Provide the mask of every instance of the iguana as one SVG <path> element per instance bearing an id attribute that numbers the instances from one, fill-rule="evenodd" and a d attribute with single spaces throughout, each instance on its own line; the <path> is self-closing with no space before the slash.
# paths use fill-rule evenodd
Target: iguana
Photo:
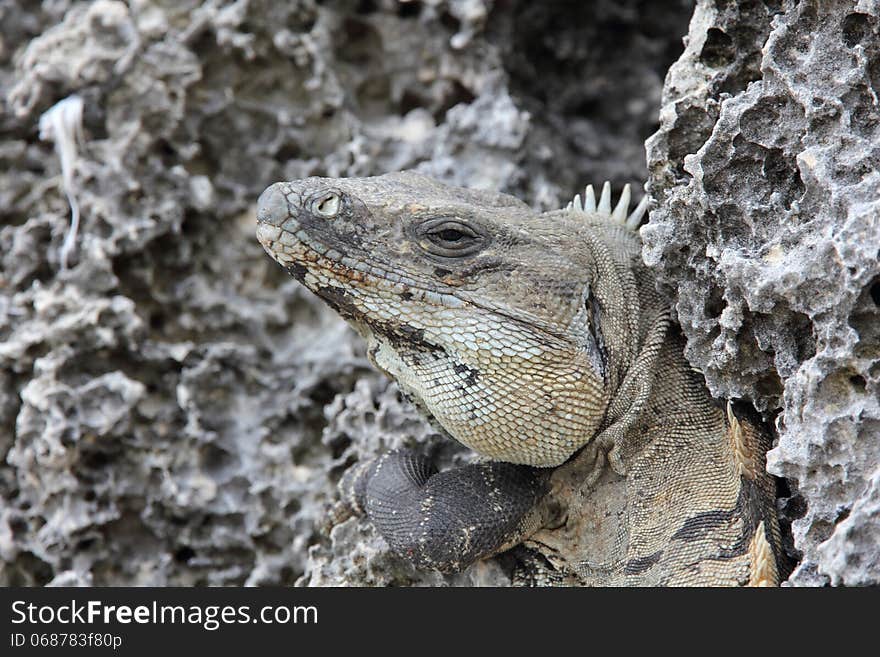
<path id="1" fill-rule="evenodd" d="M 342 505 L 350 511 L 367 515 L 394 551 L 421 567 L 451 572 L 523 543 L 516 577 L 525 582 L 594 585 L 777 585 L 782 560 L 773 481 L 764 468 L 769 435 L 742 411 L 712 401 L 701 375 L 684 360 L 683 339 L 641 258 L 637 228 L 647 208 L 645 198 L 629 216 L 630 186 L 612 210 L 610 187 L 606 182 L 597 201 L 592 186 L 561 210 L 541 214 L 510 195 L 448 186 L 412 171 L 358 179 L 309 178 L 271 185 L 259 198 L 257 237 L 270 256 L 350 323 L 367 341 L 369 358 L 439 427 L 485 459 L 438 474 L 426 459 L 408 451 L 394 451 L 351 468 L 341 480 Z"/>

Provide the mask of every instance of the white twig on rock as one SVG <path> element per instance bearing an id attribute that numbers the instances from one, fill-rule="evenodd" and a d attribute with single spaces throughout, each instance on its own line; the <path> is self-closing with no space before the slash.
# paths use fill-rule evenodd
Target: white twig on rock
<path id="1" fill-rule="evenodd" d="M 74 167 L 78 156 L 77 144 L 83 142 L 82 131 L 83 99 L 77 95 L 71 95 L 57 103 L 43 113 L 39 120 L 40 139 L 53 141 L 61 164 L 63 188 L 68 200 L 71 211 L 70 227 L 60 250 L 59 256 L 62 270 L 67 270 L 69 257 L 75 247 L 79 224 L 80 214 L 74 186 Z"/>

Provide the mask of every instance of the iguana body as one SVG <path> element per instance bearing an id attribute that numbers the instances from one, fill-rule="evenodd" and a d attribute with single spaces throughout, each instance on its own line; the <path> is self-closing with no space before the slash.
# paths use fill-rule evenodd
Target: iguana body
<path id="1" fill-rule="evenodd" d="M 394 550 L 421 566 L 451 571 L 520 543 L 538 552 L 524 560 L 521 575 L 531 581 L 600 585 L 706 585 L 777 584 L 779 537 L 772 480 L 763 468 L 768 439 L 758 426 L 713 403 L 700 376 L 684 361 L 682 340 L 639 257 L 638 236 L 624 224 L 638 225 L 644 203 L 627 219 L 628 191 L 613 212 L 607 183 L 597 207 L 591 193 L 557 212 L 538 213 L 508 195 L 449 187 L 417 174 L 407 172 L 363 179 L 309 179 L 273 185 L 260 197 L 257 235 L 267 252 L 364 335 L 372 363 L 392 377 L 421 410 L 453 437 L 492 461 L 438 474 L 414 454 L 397 452 L 355 467 L 342 481 L 343 498 L 349 508 L 368 515 Z"/>

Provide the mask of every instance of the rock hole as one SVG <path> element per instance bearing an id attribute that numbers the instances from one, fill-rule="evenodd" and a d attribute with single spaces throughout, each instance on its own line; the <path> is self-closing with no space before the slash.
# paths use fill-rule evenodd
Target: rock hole
<path id="1" fill-rule="evenodd" d="M 352 442 L 351 438 L 346 434 L 341 434 L 329 443 L 331 450 L 332 458 L 336 460 L 342 457 L 346 450 L 351 446 Z"/>
<path id="2" fill-rule="evenodd" d="M 10 563 L 6 562 L 7 576 L 5 584 L 10 587 L 19 586 L 45 586 L 52 578 L 54 574 L 51 566 L 31 552 L 27 551 L 22 553 Z"/>
<path id="3" fill-rule="evenodd" d="M 7 523 L 12 533 L 14 538 L 19 538 L 28 533 L 28 524 L 23 518 L 13 518 Z"/>
<path id="4" fill-rule="evenodd" d="M 398 7 L 398 15 L 402 18 L 414 18 L 420 15 L 422 8 L 422 3 L 418 0 L 401 0 Z"/>
<path id="5" fill-rule="evenodd" d="M 150 315 L 149 321 L 149 325 L 152 330 L 159 333 L 163 332 L 165 325 L 165 318 L 164 313 L 158 312 Z"/>
<path id="6" fill-rule="evenodd" d="M 774 372 L 769 372 L 758 380 L 755 387 L 759 394 L 764 397 L 776 399 L 781 398 L 784 388 L 780 377 Z"/>
<path id="7" fill-rule="evenodd" d="M 803 195 L 805 188 L 798 169 L 789 159 L 782 149 L 770 149 L 764 159 L 762 167 L 762 174 L 774 188 L 781 190 L 784 194 L 784 201 L 786 208 L 790 208 L 792 203 Z"/>
<path id="8" fill-rule="evenodd" d="M 281 581 L 278 583 L 283 586 L 286 586 L 293 583 L 297 577 L 297 573 L 293 569 L 291 566 L 284 566 L 280 571 L 280 575 Z"/>
<path id="9" fill-rule="evenodd" d="M 231 465 L 237 463 L 237 458 L 232 454 L 226 450 L 214 444 L 207 444 L 202 448 L 200 456 L 201 458 L 201 464 L 205 471 L 211 473 L 216 473 L 222 471 Z"/>
<path id="10" fill-rule="evenodd" d="M 859 13 L 853 13 L 846 16 L 842 23 L 842 36 L 846 45 L 851 48 L 864 41 L 872 32 L 871 18 L 868 15 Z"/>
<path id="11" fill-rule="evenodd" d="M 287 141 L 280 147 L 276 153 L 276 159 L 280 162 L 286 162 L 290 160 L 299 159 L 301 156 L 302 152 L 299 144 L 294 141 Z"/>
<path id="12" fill-rule="evenodd" d="M 449 88 L 444 95 L 440 106 L 434 114 L 435 119 L 438 123 L 442 122 L 447 111 L 456 105 L 464 103 L 467 104 L 473 102 L 476 98 L 475 94 L 458 80 L 452 80 Z"/>
<path id="13" fill-rule="evenodd" d="M 870 290 L 870 295 L 875 305 L 880 306 L 880 281 L 876 281 L 871 285 Z"/>
<path id="14" fill-rule="evenodd" d="M 80 458 L 80 462 L 84 469 L 93 470 L 100 470 L 107 466 L 111 460 L 108 454 L 98 451 L 83 452 Z"/>
<path id="15" fill-rule="evenodd" d="M 80 540 L 76 545 L 76 551 L 85 551 L 91 548 L 96 542 L 95 538 L 90 537 Z"/>
<path id="16" fill-rule="evenodd" d="M 720 29 L 712 27 L 708 30 L 706 40 L 700 55 L 700 60 L 707 65 L 714 68 L 720 68 L 727 65 L 732 62 L 735 57 L 735 49 L 733 39 Z"/>
<path id="17" fill-rule="evenodd" d="M 175 561 L 179 563 L 188 563 L 195 555 L 195 551 L 191 547 L 187 546 L 183 546 L 175 551 L 174 556 Z"/>
<path id="18" fill-rule="evenodd" d="M 867 385 L 867 381 L 863 376 L 859 375 L 853 375 L 849 377 L 849 381 L 859 394 L 864 394 L 866 390 Z"/>
<path id="19" fill-rule="evenodd" d="M 440 21 L 442 25 L 443 25 L 451 31 L 457 33 L 460 29 L 461 25 L 459 19 L 457 18 L 447 11 L 444 11 L 440 16 Z"/>
<path id="20" fill-rule="evenodd" d="M 159 138 L 156 143 L 156 150 L 165 165 L 170 167 L 178 163 L 181 159 L 173 145 L 165 139 Z"/>
<path id="21" fill-rule="evenodd" d="M 325 405 L 333 401 L 337 393 L 336 389 L 326 382 L 322 381 L 309 391 L 308 394 L 309 399 L 316 403 L 316 404 Z"/>
<path id="22" fill-rule="evenodd" d="M 399 107 L 398 112 L 402 117 L 411 111 L 418 108 L 424 107 L 426 104 L 425 100 L 416 92 L 410 89 L 406 89 L 403 93 L 399 102 Z"/>
<path id="23" fill-rule="evenodd" d="M 790 497 L 788 499 L 785 503 L 785 511 L 787 516 L 792 519 L 796 519 L 803 518 L 806 514 L 808 506 L 802 495 L 798 494 Z"/>
<path id="24" fill-rule="evenodd" d="M 784 154 L 781 149 L 771 149 L 768 153 L 764 160 L 762 170 L 763 175 L 772 183 L 777 184 L 785 182 L 790 174 L 790 170 L 787 164 Z"/>
<path id="25" fill-rule="evenodd" d="M 341 61 L 355 64 L 366 68 L 370 62 L 383 56 L 384 49 L 381 37 L 377 30 L 368 22 L 349 17 L 344 20 L 342 28 L 342 34 L 335 37 L 335 42 L 340 44 L 336 54 Z"/>
<path id="26" fill-rule="evenodd" d="M 704 303 L 704 312 L 707 317 L 716 318 L 720 317 L 726 306 L 721 290 L 717 288 L 713 288 L 710 294 Z"/>
<path id="27" fill-rule="evenodd" d="M 293 32 L 300 32 L 307 33 L 311 32 L 317 22 L 317 16 L 310 14 L 304 17 L 304 18 L 296 14 L 292 14 L 287 21 L 287 27 Z"/>

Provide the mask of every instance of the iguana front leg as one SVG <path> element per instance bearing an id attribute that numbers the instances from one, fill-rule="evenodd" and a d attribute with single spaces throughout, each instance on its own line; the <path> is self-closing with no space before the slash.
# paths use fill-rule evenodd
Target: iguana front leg
<path id="1" fill-rule="evenodd" d="M 732 405 L 723 408 L 710 401 L 699 374 L 691 370 L 680 356 L 683 343 L 678 335 L 668 337 L 661 356 L 665 366 L 658 374 L 655 394 L 638 421 L 623 439 L 620 453 L 622 472 L 605 466 L 597 478 L 588 476 L 597 470 L 592 461 L 603 462 L 601 445 L 587 447 L 580 455 L 554 472 L 547 501 L 564 500 L 567 505 L 567 524 L 537 532 L 527 541 L 548 555 L 561 572 L 575 574 L 582 584 L 606 586 L 777 586 L 783 557 L 773 549 L 781 543 L 774 504 L 775 484 L 765 468 L 765 454 L 771 442 L 768 434 L 755 422 L 735 414 Z"/>
<path id="2" fill-rule="evenodd" d="M 548 470 L 497 462 L 478 463 L 438 473 L 429 460 L 411 451 L 403 450 L 388 453 L 351 468 L 339 483 L 343 503 L 356 513 L 367 515 L 394 552 L 421 568 L 437 569 L 442 572 L 457 572 L 474 562 L 502 551 L 519 543 L 544 524 L 546 508 L 537 504 L 547 491 Z"/>

